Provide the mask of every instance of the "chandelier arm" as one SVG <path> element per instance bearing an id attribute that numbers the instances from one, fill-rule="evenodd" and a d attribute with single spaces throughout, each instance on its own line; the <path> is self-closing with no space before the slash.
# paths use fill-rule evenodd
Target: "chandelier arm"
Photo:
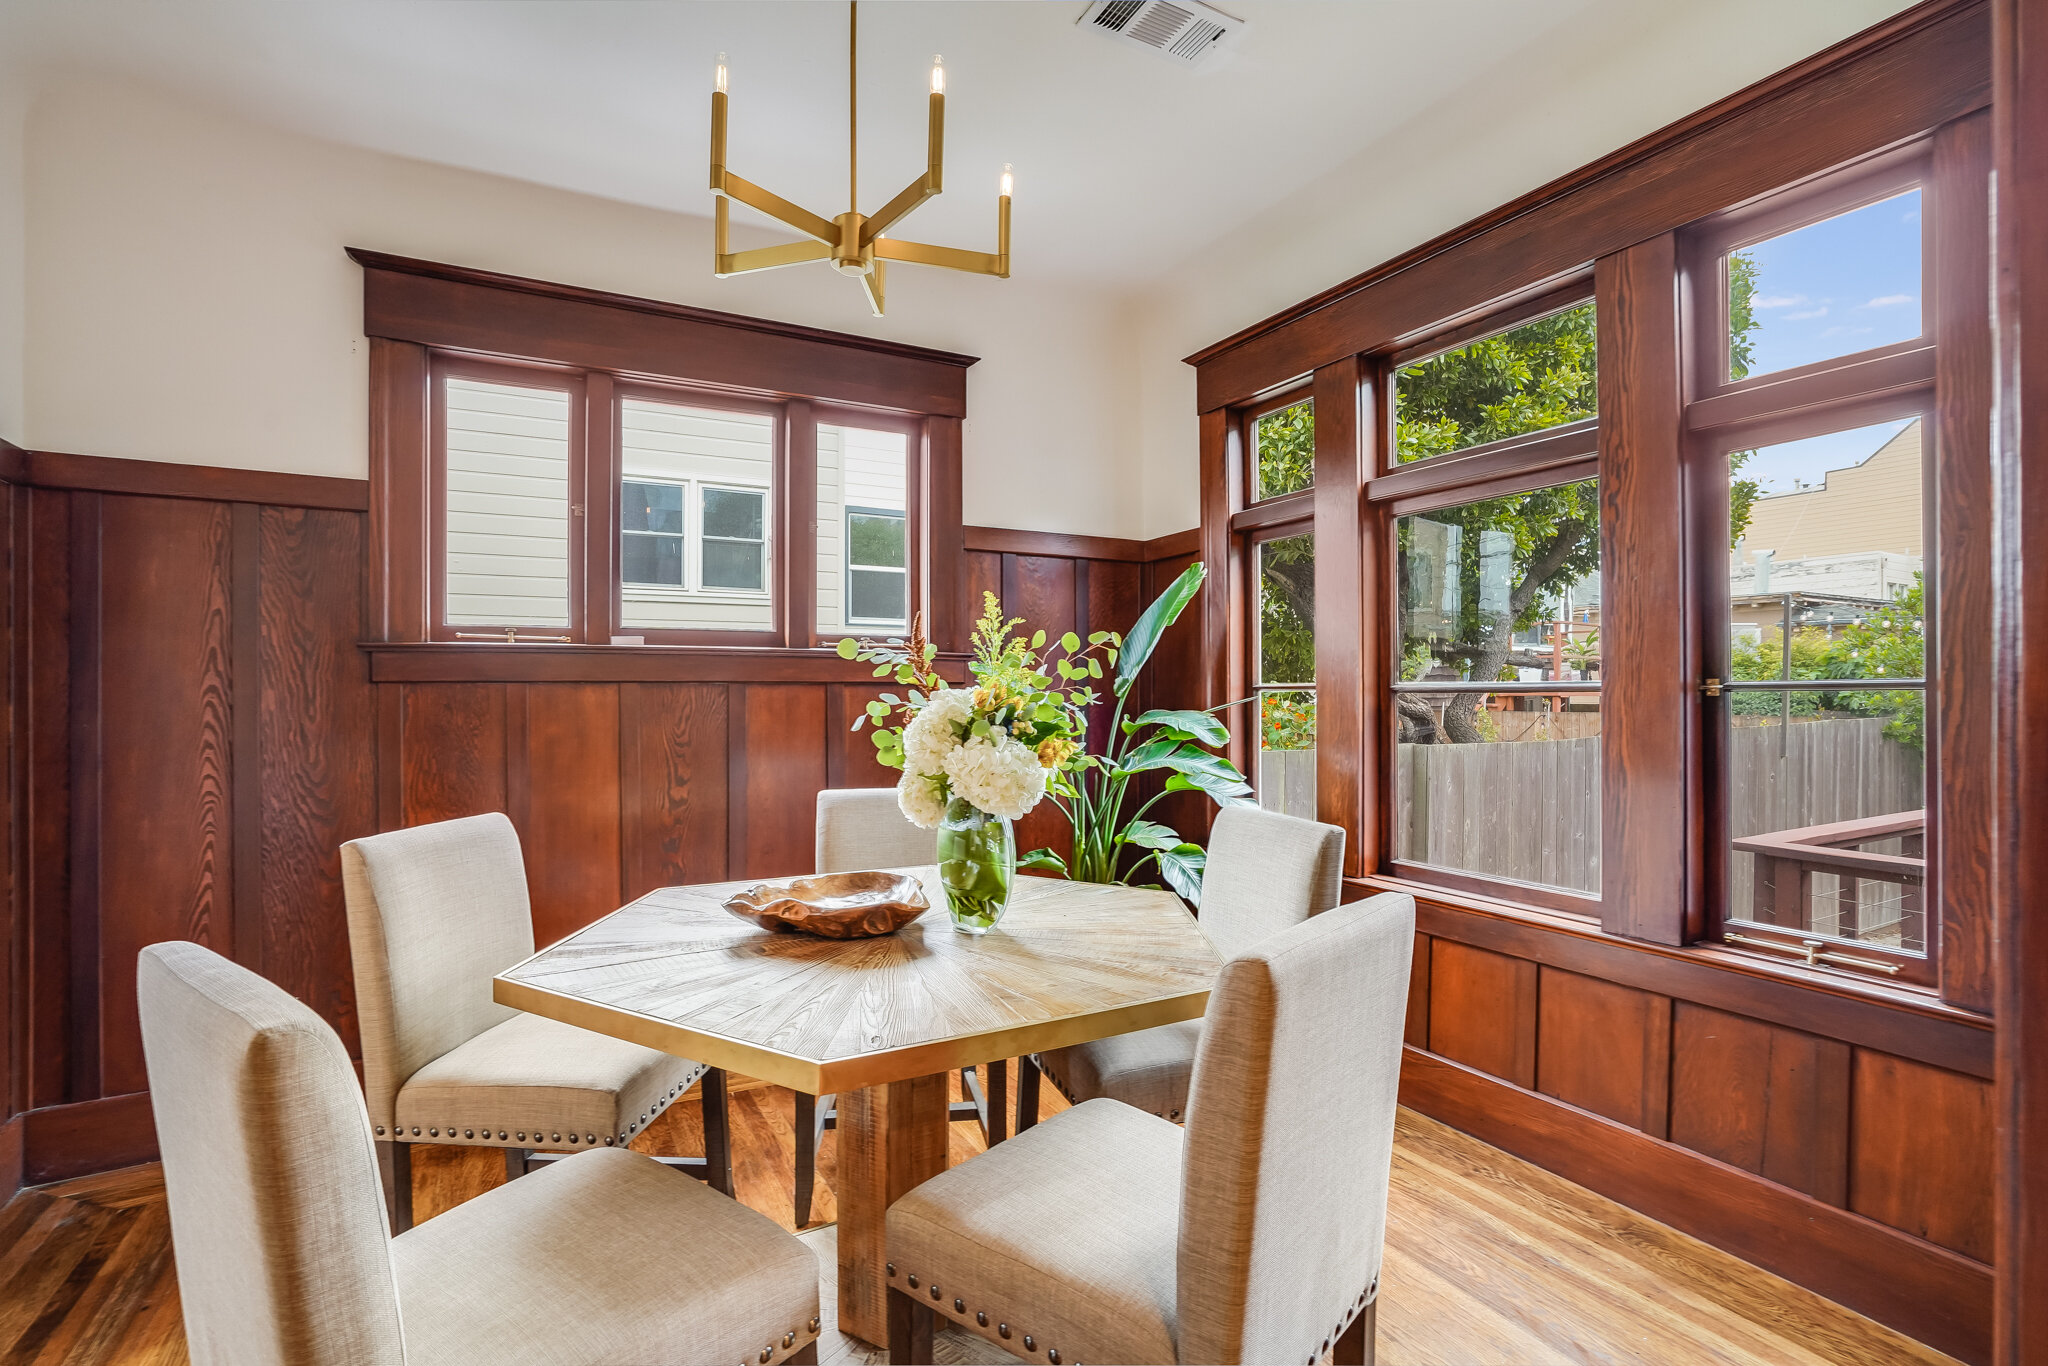
<path id="1" fill-rule="evenodd" d="M 715 188 L 749 206 L 825 243 L 836 243 L 840 235 L 837 227 L 831 222 L 727 170 L 722 176 L 723 184 Z"/>
<path id="2" fill-rule="evenodd" d="M 884 262 L 877 260 L 870 271 L 859 278 L 867 297 L 874 316 L 881 317 L 884 313 L 885 275 Z"/>
<path id="3" fill-rule="evenodd" d="M 1007 274 L 1007 263 L 1002 255 L 971 251 L 893 238 L 886 238 L 873 243 L 874 252 L 877 257 L 974 273 L 1001 276 Z"/>
<path id="4" fill-rule="evenodd" d="M 861 233 L 861 246 L 866 247 L 894 224 L 927 200 L 941 193 L 943 184 L 944 94 L 935 90 L 928 99 L 928 164 L 926 173 L 908 186 L 868 220 Z"/>
<path id="5" fill-rule="evenodd" d="M 814 241 L 799 241 L 732 253 L 719 253 L 715 274 L 718 278 L 828 259 L 832 250 L 828 245 Z"/>

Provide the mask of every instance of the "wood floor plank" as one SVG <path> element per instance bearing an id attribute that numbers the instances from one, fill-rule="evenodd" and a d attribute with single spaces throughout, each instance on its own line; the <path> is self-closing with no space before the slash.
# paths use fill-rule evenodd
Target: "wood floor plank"
<path id="1" fill-rule="evenodd" d="M 1710 1366 L 1954 1366 L 1950 1359 L 1824 1299 L 1433 1121 L 1403 1110 L 1398 1122 L 1379 1318 L 1379 1360 L 1386 1366 L 1562 1366 L 1566 1363 L 1704 1363 Z M 61 1366 L 182 1366 L 186 1362 L 160 1168 L 150 1166 L 23 1192 L 0 1213 L 0 1362 Z M 730 1080 L 737 1198 L 788 1228 L 793 1226 L 794 1101 L 789 1091 L 736 1075 Z M 418 1145 L 414 1165 L 416 1214 L 423 1220 L 504 1182 L 503 1161 L 497 1149 Z M 821 1146 L 812 1225 L 800 1235 L 820 1253 L 827 1331 L 819 1352 L 824 1366 L 878 1366 L 887 1354 L 831 1329 L 834 1312 L 836 1134 L 828 1131 Z M 634 1147 L 657 1154 L 698 1155 L 703 1151 L 702 1111 L 694 1095 L 671 1107 L 638 1135 Z M 934 1360 L 961 1366 L 1009 1362 L 993 1345 L 959 1330 L 942 1329 L 934 1340 Z M 983 1148 L 977 1124 L 949 1124 L 948 1162 L 968 1161 Z M 1055 1088 L 1042 1088 L 1045 1115 L 1067 1108 Z M 961 1099 L 957 1072 L 947 1085 Z"/>

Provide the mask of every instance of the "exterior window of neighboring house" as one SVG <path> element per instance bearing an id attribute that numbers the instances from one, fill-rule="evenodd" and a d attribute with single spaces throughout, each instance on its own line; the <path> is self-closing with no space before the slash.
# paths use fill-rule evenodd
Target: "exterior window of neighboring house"
<path id="1" fill-rule="evenodd" d="M 684 587 L 684 513 L 686 486 L 680 483 L 627 478 L 621 485 L 621 579 L 626 586 Z"/>
<path id="2" fill-rule="evenodd" d="M 903 628 L 907 619 L 907 541 L 905 513 L 899 510 L 848 507 L 846 519 L 846 587 L 849 625 Z"/>
<path id="3" fill-rule="evenodd" d="M 704 486 L 701 490 L 699 584 L 703 589 L 748 592 L 766 592 L 767 543 L 766 538 L 766 491 Z"/>
<path id="4" fill-rule="evenodd" d="M 446 539 L 442 570 L 443 619 L 450 628 L 486 628 L 478 634 L 497 634 L 508 628 L 561 629 L 569 623 L 571 546 L 570 465 L 577 394 L 570 388 L 486 381 L 458 371 L 440 376 L 442 457 Z"/>

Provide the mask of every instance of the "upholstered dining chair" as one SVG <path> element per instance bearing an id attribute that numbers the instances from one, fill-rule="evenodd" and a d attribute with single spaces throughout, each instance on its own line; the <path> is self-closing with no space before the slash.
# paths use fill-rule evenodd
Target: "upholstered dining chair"
<path id="1" fill-rule="evenodd" d="M 1155 1363 L 1315 1362 L 1334 1347 L 1337 1366 L 1371 1362 L 1415 913 L 1411 896 L 1386 894 L 1331 910 L 1258 942 L 1227 960 L 1212 991 L 1198 1048 L 1185 1128 L 1113 1099 L 1092 1099 L 915 1188 L 890 1207 L 885 1225 L 891 1361 L 928 1363 L 935 1314 L 1034 1362 Z M 1317 1123 L 1301 1121 L 1306 1097 L 1316 1097 Z"/>
<path id="2" fill-rule="evenodd" d="M 1251 807 L 1219 811 L 1212 829 L 1198 921 L 1205 933 L 1225 959 L 1340 902 L 1344 833 L 1341 828 Z M 1022 1132 L 1037 1122 L 1041 1072 L 1074 1104 L 1109 1097 L 1178 1123 L 1183 1117 L 1202 1022 L 1186 1021 L 1066 1047 L 1023 1059 L 1020 1064 L 1017 1129 Z"/>
<path id="3" fill-rule="evenodd" d="M 820 1321 L 818 1265 L 811 1251 L 767 1219 L 640 1154 L 601 1147 L 474 1198 L 393 1240 L 380 1196 L 371 1122 L 341 1040 L 321 1018 L 281 989 L 196 944 L 172 941 L 143 949 L 138 965 L 138 999 L 150 1093 L 161 1149 L 187 1347 L 195 1366 L 487 1366 L 574 1366 L 579 1363 L 815 1362 Z"/>
<path id="4" fill-rule="evenodd" d="M 342 867 L 363 1050 L 365 1092 L 394 1227 L 401 1232 L 411 1224 L 410 1146 L 420 1142 L 497 1147 L 505 1151 L 508 1177 L 522 1177 L 537 1160 L 536 1151 L 626 1146 L 658 1113 L 702 1080 L 706 1159 L 660 1158 L 703 1177 L 724 1195 L 732 1193 L 725 1075 L 697 1062 L 500 1005 L 493 1000 L 492 977 L 535 952 L 530 906 L 519 840 L 509 818 L 496 813 L 414 827 L 349 842 L 342 847 Z"/>

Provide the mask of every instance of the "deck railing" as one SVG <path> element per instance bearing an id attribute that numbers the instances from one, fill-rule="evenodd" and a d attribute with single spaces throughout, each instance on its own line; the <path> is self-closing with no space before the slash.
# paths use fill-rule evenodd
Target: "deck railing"
<path id="1" fill-rule="evenodd" d="M 1907 943 L 1925 943 L 1925 809 L 1764 833 L 1734 840 L 1733 849 L 1755 856 L 1751 918 L 1757 923 L 1792 930 L 1821 932 L 1848 939 L 1895 936 Z M 1866 916 L 1865 884 L 1898 886 L 1897 919 L 1872 923 Z M 1897 853 L 1868 850 L 1863 845 L 1895 843 Z M 1834 889 L 1816 888 L 1817 877 L 1834 882 Z"/>

